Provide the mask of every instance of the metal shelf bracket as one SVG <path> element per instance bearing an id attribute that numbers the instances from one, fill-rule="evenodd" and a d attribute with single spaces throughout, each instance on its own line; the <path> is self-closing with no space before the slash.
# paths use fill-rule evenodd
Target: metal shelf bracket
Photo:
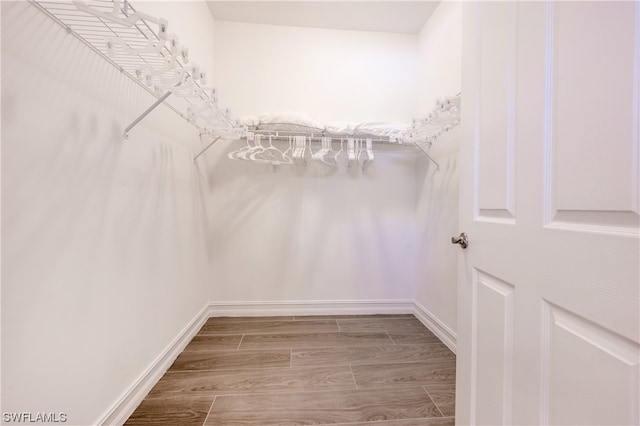
<path id="1" fill-rule="evenodd" d="M 153 104 L 139 116 L 128 126 L 126 128 L 124 134 L 125 139 L 128 139 L 129 135 L 129 131 L 134 127 L 144 118 L 158 106 L 166 100 L 170 96 L 172 92 L 169 91 L 162 96 Z"/>

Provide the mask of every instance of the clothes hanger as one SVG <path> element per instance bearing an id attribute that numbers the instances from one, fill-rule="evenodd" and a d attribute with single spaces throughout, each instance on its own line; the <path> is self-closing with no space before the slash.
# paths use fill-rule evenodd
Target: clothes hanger
<path id="1" fill-rule="evenodd" d="M 326 137 L 322 137 L 320 138 L 321 144 L 321 148 L 317 151 L 314 153 L 312 153 L 312 159 L 316 160 L 317 161 L 322 161 L 322 156 L 325 155 L 326 151 L 327 151 L 326 146 Z"/>
<path id="2" fill-rule="evenodd" d="M 299 149 L 298 154 L 299 164 L 302 165 L 306 165 L 306 161 L 305 156 L 307 144 L 307 138 L 304 136 L 299 136 Z"/>
<path id="3" fill-rule="evenodd" d="M 292 163 L 291 159 L 286 156 L 284 152 L 283 152 L 278 148 L 273 145 L 271 135 L 269 138 L 269 147 L 268 149 L 274 153 L 276 153 L 280 154 L 282 164 L 290 164 Z"/>
<path id="4" fill-rule="evenodd" d="M 248 154 L 246 159 L 248 159 L 254 161 L 259 162 L 264 159 L 258 157 L 258 155 L 262 154 L 266 149 L 267 148 L 260 143 L 261 137 L 257 139 L 257 149 L 252 151 Z"/>
<path id="5" fill-rule="evenodd" d="M 340 141 L 340 149 L 335 155 L 334 160 L 336 164 L 337 165 L 338 165 L 339 157 L 343 154 L 344 150 L 344 138 L 341 138 Z"/>
<path id="6" fill-rule="evenodd" d="M 353 138 L 348 138 L 347 141 L 347 150 L 348 162 L 348 166 L 351 167 L 356 163 L 357 159 L 355 148 L 355 139 Z"/>
<path id="7" fill-rule="evenodd" d="M 319 157 L 321 162 L 328 165 L 332 166 L 336 166 L 336 164 L 335 159 L 333 155 L 332 142 L 332 138 L 328 137 L 323 138 L 324 151 L 320 157 Z M 328 157 L 334 160 L 335 161 L 329 161 L 327 160 L 327 156 L 330 156 Z"/>
<path id="8" fill-rule="evenodd" d="M 364 161 L 363 162 L 362 168 L 363 172 L 371 163 L 374 159 L 374 155 L 373 151 L 372 142 L 373 142 L 371 138 L 367 138 L 366 141 L 366 157 Z"/>
<path id="9" fill-rule="evenodd" d="M 289 145 L 287 149 L 283 152 L 283 158 L 289 163 L 287 164 L 292 164 L 294 163 L 293 154 L 293 137 L 290 135 L 288 138 Z M 288 152 L 292 156 L 287 155 Z"/>
<path id="10" fill-rule="evenodd" d="M 250 160 L 250 156 L 251 154 L 260 150 L 264 149 L 264 148 L 261 143 L 262 138 L 262 134 L 255 134 L 254 139 L 254 146 L 252 147 L 248 147 L 242 150 L 238 155 L 239 158 L 245 160 Z"/>
<path id="11" fill-rule="evenodd" d="M 284 154 L 277 148 L 273 146 L 272 139 L 272 135 L 269 135 L 269 146 L 260 145 L 262 149 L 255 151 L 249 155 L 249 158 L 254 161 L 266 163 L 271 164 L 291 164 L 284 159 Z M 275 154 L 274 156 L 274 151 L 281 155 L 279 159 Z M 269 157 L 261 157 L 266 154 Z"/>
<path id="12" fill-rule="evenodd" d="M 235 160 L 245 159 L 241 157 L 247 151 L 251 151 L 256 149 L 256 145 L 251 145 L 251 141 L 254 141 L 255 137 L 260 136 L 248 131 L 246 138 L 247 145 L 243 147 L 231 152 L 227 154 L 228 158 Z"/>
<path id="13" fill-rule="evenodd" d="M 295 136 L 294 145 L 295 147 L 293 153 L 294 162 L 299 165 L 306 165 L 305 153 L 307 141 L 305 136 Z"/>

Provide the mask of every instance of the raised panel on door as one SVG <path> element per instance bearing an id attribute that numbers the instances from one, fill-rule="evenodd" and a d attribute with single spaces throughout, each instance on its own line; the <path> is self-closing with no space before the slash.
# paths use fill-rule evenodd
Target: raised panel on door
<path id="1" fill-rule="evenodd" d="M 474 410 L 472 417 L 472 423 L 484 425 L 509 424 L 511 417 L 512 370 L 513 360 L 513 296 L 514 286 L 482 271 L 475 271 L 474 275 L 472 312 L 473 310 L 472 342 L 475 361 L 472 370 L 475 383 L 472 399 Z"/>
<path id="2" fill-rule="evenodd" d="M 516 22 L 514 18 L 518 7 L 516 3 L 496 2 L 482 4 L 480 11 L 482 21 L 478 33 L 477 77 L 479 80 L 477 97 L 478 101 L 478 131 L 476 144 L 477 158 L 476 174 L 477 178 L 475 217 L 482 221 L 510 223 L 515 222 L 515 115 L 516 59 Z"/>
<path id="3" fill-rule="evenodd" d="M 640 345 L 616 334 L 572 313 L 561 308 L 545 302 L 544 306 L 545 340 L 543 346 L 543 390 L 542 423 L 554 425 L 602 425 L 606 424 L 627 425 L 639 425 L 638 401 L 640 397 L 638 390 L 640 374 Z"/>
<path id="4" fill-rule="evenodd" d="M 639 222 L 639 178 L 640 158 L 638 129 L 640 116 L 638 106 L 640 90 L 639 81 L 640 33 L 638 21 L 638 2 L 554 2 L 548 12 L 547 97 L 545 148 L 545 222 L 552 227 L 635 233 Z"/>

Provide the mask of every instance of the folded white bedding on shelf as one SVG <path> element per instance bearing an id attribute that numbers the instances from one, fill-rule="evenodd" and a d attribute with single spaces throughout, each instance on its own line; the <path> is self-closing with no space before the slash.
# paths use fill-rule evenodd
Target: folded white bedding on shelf
<path id="1" fill-rule="evenodd" d="M 384 139 L 390 142 L 402 142 L 408 134 L 410 128 L 410 124 L 387 122 L 332 122 L 324 123 L 308 115 L 297 112 L 285 111 L 252 116 L 240 117 L 240 124 L 248 127 L 249 131 L 297 133 L 316 133 L 322 135 L 365 138 L 370 137 Z"/>

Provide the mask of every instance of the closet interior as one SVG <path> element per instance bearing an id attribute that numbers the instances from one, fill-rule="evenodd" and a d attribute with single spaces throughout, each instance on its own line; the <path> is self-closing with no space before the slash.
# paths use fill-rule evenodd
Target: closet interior
<path id="1" fill-rule="evenodd" d="M 284 25 L 216 18 L 216 7 L 228 7 L 232 2 L 130 2 L 126 0 L 31 1 L 2 3 L 2 141 L 3 192 L 3 411 L 60 412 L 74 424 L 122 424 L 199 332 L 221 317 L 267 317 L 263 321 L 283 320 L 285 330 L 302 316 L 325 316 L 330 324 L 319 332 L 337 332 L 383 330 L 393 344 L 397 327 L 423 328 L 440 351 L 456 351 L 457 248 L 448 242 L 457 231 L 457 162 L 460 114 L 461 6 L 458 2 L 369 3 L 369 7 L 412 8 L 425 16 L 421 28 L 393 32 Z M 434 390 L 426 400 L 433 415 L 453 421 L 452 406 L 444 417 Z M 376 325 L 384 314 L 391 325 Z M 248 319 L 237 327 L 255 327 Z M 365 315 L 360 324 L 353 315 Z"/>

